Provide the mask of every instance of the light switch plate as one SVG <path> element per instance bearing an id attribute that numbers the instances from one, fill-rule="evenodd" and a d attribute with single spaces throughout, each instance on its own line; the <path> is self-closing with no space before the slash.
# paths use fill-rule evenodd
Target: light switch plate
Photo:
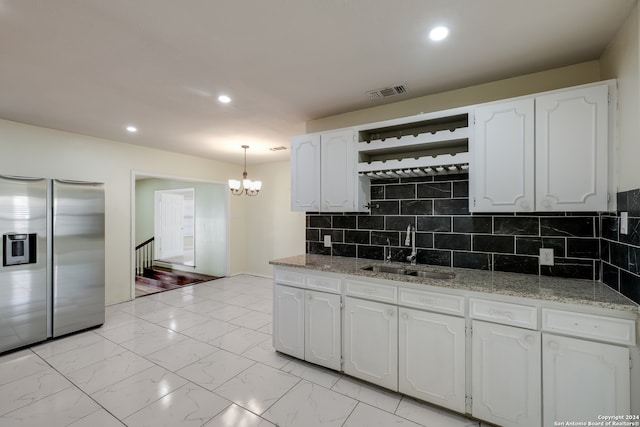
<path id="1" fill-rule="evenodd" d="M 330 248 L 332 243 L 331 240 L 331 235 L 324 235 L 324 247 Z"/>
<path id="2" fill-rule="evenodd" d="M 620 233 L 623 234 L 628 234 L 628 212 L 621 212 L 620 215 Z"/>
<path id="3" fill-rule="evenodd" d="M 541 248 L 540 251 L 540 255 L 539 259 L 540 265 L 553 266 L 554 264 L 554 250 L 551 248 Z"/>

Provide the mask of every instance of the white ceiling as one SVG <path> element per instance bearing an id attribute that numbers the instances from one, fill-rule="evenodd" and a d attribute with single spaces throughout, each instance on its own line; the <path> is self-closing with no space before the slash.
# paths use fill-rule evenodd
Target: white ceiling
<path id="1" fill-rule="evenodd" d="M 242 144 L 250 145 L 248 163 L 260 163 L 287 159 L 290 152 L 271 152 L 268 148 L 288 145 L 291 135 L 305 133 L 304 121 L 381 104 L 368 99 L 366 91 L 404 83 L 409 92 L 383 101 L 391 102 L 599 58 L 605 47 L 625 20 L 636 0 L 59 0 L 0 0 L 0 118 L 46 127 L 236 163 L 242 163 Z M 450 38 L 438 43 L 427 41 L 426 33 L 438 23 L 450 26 Z M 232 103 L 223 106 L 216 99 L 222 92 L 232 97 Z M 124 128 L 133 123 L 140 131 L 129 135 Z"/>

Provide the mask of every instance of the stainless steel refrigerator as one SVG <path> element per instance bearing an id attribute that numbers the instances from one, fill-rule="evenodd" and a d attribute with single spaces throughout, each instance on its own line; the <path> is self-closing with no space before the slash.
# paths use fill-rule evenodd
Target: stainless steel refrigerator
<path id="1" fill-rule="evenodd" d="M 20 177 L 0 176 L 0 232 L 2 236 L 0 276 L 0 352 L 6 351 L 102 324 L 104 319 L 104 184 Z"/>

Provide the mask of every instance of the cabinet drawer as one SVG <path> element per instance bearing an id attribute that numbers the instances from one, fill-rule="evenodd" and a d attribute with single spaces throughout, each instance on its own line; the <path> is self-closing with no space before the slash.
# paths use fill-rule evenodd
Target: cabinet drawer
<path id="1" fill-rule="evenodd" d="M 304 288 L 304 279 L 305 275 L 303 273 L 295 272 L 287 270 L 283 270 L 277 269 L 275 273 L 274 281 L 279 284 L 283 284 L 297 287 Z"/>
<path id="2" fill-rule="evenodd" d="M 393 303 L 397 303 L 397 288 L 393 286 L 382 285 L 350 280 L 346 280 L 345 284 L 346 286 L 346 294 L 348 295 L 355 296 L 367 299 Z"/>
<path id="3" fill-rule="evenodd" d="M 460 316 L 464 316 L 464 297 L 419 290 L 399 288 L 399 304 L 406 306 L 418 308 L 422 308 L 443 313 L 452 314 Z"/>
<path id="4" fill-rule="evenodd" d="M 526 306 L 471 298 L 469 301 L 469 317 L 482 320 L 530 329 L 538 329 L 537 315 L 537 311 L 536 307 Z"/>
<path id="5" fill-rule="evenodd" d="M 306 288 L 311 289 L 320 290 L 333 293 L 341 293 L 341 279 L 339 278 L 330 277 L 315 275 L 308 274 L 306 277 Z"/>
<path id="6" fill-rule="evenodd" d="M 550 309 L 542 309 L 542 330 L 598 340 L 608 342 L 633 346 L 636 342 L 635 325 L 634 321 L 627 319 L 623 319 L 572 312 L 562 311 Z"/>

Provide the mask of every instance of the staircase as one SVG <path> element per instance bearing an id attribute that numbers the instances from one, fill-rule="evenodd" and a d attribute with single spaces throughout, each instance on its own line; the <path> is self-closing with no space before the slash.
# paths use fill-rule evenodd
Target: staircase
<path id="1" fill-rule="evenodd" d="M 152 237 L 136 247 L 136 269 L 136 297 L 179 288 L 186 285 L 190 285 L 206 281 L 215 280 L 219 277 L 184 271 L 154 265 L 154 261 L 153 246 L 154 238 Z"/>
<path id="2" fill-rule="evenodd" d="M 168 268 L 156 266 L 144 267 L 141 274 L 136 276 L 136 297 L 178 288 L 188 285 L 214 280 L 220 277 L 190 272 L 175 270 Z"/>
<path id="3" fill-rule="evenodd" d="M 146 268 L 152 267 L 153 263 L 154 255 L 154 236 L 145 241 L 135 247 L 135 266 L 136 276 L 143 275 L 143 270 Z"/>

